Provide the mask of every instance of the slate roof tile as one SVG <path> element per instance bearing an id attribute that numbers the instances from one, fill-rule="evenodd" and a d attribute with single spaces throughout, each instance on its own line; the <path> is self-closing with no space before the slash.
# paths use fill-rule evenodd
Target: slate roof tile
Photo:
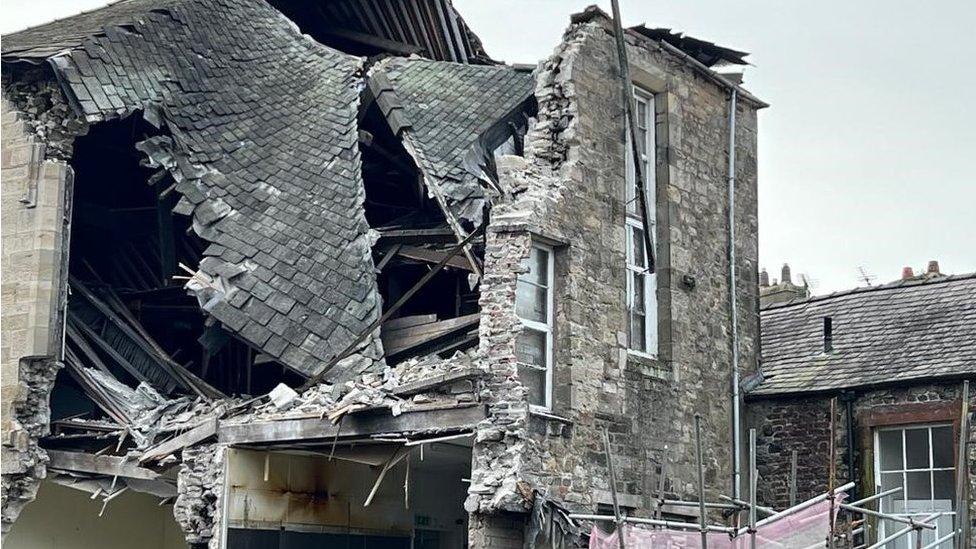
<path id="1" fill-rule="evenodd" d="M 146 152 L 178 176 L 182 213 L 192 203 L 196 230 L 211 243 L 204 255 L 221 258 L 200 268 L 216 278 L 215 265 L 251 261 L 253 267 L 225 282 L 235 297 L 210 305 L 210 313 L 232 332 L 298 372 L 313 374 L 332 359 L 331 349 L 343 349 L 378 317 L 380 309 L 363 205 L 364 192 L 360 176 L 357 123 L 361 61 L 317 43 L 300 34 L 286 18 L 262 0 L 124 0 L 105 7 L 3 37 L 3 60 L 42 60 L 56 53 L 68 90 L 89 120 L 114 119 L 154 105 L 173 140 L 152 142 Z M 290 281 L 300 274 L 315 280 L 318 300 L 324 308 L 342 312 L 342 331 L 336 331 L 338 321 L 308 323 L 320 310 L 311 310 L 307 277 L 301 288 Z"/>
<path id="2" fill-rule="evenodd" d="M 761 340 L 763 381 L 750 395 L 771 395 L 818 391 L 828 391 L 939 377 L 976 376 L 976 273 L 924 280 L 901 281 L 887 285 L 864 288 L 772 306 L 761 311 Z M 832 318 L 833 351 L 824 353 L 823 317 Z"/>
<path id="3" fill-rule="evenodd" d="M 410 124 L 402 132 L 402 138 L 415 153 L 416 162 L 427 178 L 445 195 L 446 207 L 455 218 L 468 221 L 475 226 L 480 225 L 486 195 L 478 176 L 478 169 L 469 158 L 489 129 L 532 97 L 534 80 L 531 74 L 503 66 L 470 65 L 412 57 L 408 58 L 390 58 L 378 64 L 371 72 L 370 86 L 376 96 L 378 90 L 393 90 L 404 120 L 388 119 L 395 132 L 399 131 L 398 123 Z M 382 108 L 391 104 L 376 99 Z"/>

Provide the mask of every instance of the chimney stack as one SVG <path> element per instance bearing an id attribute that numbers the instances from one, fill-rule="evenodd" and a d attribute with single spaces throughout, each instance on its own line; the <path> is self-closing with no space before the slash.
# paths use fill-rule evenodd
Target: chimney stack
<path id="1" fill-rule="evenodd" d="M 927 274 L 936 274 L 936 275 L 940 274 L 939 264 L 937 260 L 929 260 L 927 268 Z"/>
<path id="2" fill-rule="evenodd" d="M 781 282 L 785 284 L 792 284 L 791 275 L 791 270 L 788 264 L 784 263 L 781 272 Z"/>
<path id="3" fill-rule="evenodd" d="M 767 272 L 764 267 L 759 274 L 759 281 L 760 287 L 769 287 L 769 277 Z"/>
<path id="4" fill-rule="evenodd" d="M 906 267 L 903 267 L 902 276 L 902 280 L 909 280 L 913 278 L 914 278 L 914 273 L 912 267 L 908 266 L 904 266 Z"/>

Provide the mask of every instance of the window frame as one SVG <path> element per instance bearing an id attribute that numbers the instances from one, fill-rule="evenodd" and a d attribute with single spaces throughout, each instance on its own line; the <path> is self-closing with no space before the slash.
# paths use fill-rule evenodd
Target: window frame
<path id="1" fill-rule="evenodd" d="M 920 501 L 934 502 L 935 485 L 933 472 L 951 471 L 954 482 L 958 465 L 954 441 L 949 453 L 953 456 L 953 467 L 935 467 L 934 462 L 933 428 L 948 428 L 953 435 L 951 441 L 955 440 L 956 431 L 955 424 L 951 421 L 937 421 L 931 422 L 908 424 L 878 425 L 873 428 L 873 473 L 876 491 L 881 491 L 883 474 L 900 473 L 902 478 L 899 484 L 904 501 L 908 501 L 907 493 L 908 487 L 907 474 L 911 472 L 924 472 L 929 474 L 929 499 Z M 928 467 L 920 468 L 912 468 L 908 467 L 907 430 L 925 429 L 928 437 Z M 882 470 L 882 452 L 880 439 L 881 433 L 887 431 L 896 431 L 901 433 L 901 469 Z M 951 518 L 950 529 L 955 528 L 958 517 L 958 508 L 948 511 L 937 511 L 945 513 L 941 516 Z M 878 523 L 878 540 L 887 536 L 887 521 L 880 519 Z M 913 512 L 891 513 L 897 516 L 918 518 L 924 515 L 927 511 L 922 510 Z M 948 533 L 941 528 L 936 518 L 935 540 Z M 956 500 L 954 493 L 950 504 L 955 506 Z M 878 504 L 879 511 L 882 504 L 880 500 Z M 913 539 L 910 533 L 906 539 Z M 948 540 L 949 548 L 953 542 Z"/>
<path id="2" fill-rule="evenodd" d="M 658 354 L 658 319 L 657 280 L 656 273 L 648 272 L 648 258 L 645 251 L 644 266 L 637 265 L 634 255 L 633 229 L 644 230 L 637 203 L 636 173 L 634 169 L 629 129 L 625 134 L 625 151 L 626 165 L 625 188 L 625 238 L 626 294 L 625 299 L 627 330 L 627 354 L 655 360 Z M 645 192 L 648 211 L 650 238 L 656 255 L 656 189 L 655 94 L 634 84 L 635 114 L 639 113 L 639 103 L 645 104 L 645 117 L 637 122 L 644 125 L 645 141 L 641 160 L 645 166 Z M 634 286 L 632 273 L 640 273 L 644 282 L 644 317 L 643 350 L 634 348 L 631 338 L 632 330 L 631 326 L 634 304 Z"/>
<path id="3" fill-rule="evenodd" d="M 553 246 L 533 240 L 529 247 L 537 249 L 546 254 L 547 275 L 545 284 L 546 310 L 546 323 L 524 318 L 518 315 L 518 298 L 516 292 L 516 299 L 514 303 L 517 317 L 524 329 L 529 329 L 545 334 L 545 351 L 544 384 L 543 390 L 544 400 L 544 405 L 529 403 L 530 410 L 548 412 L 552 410 L 553 362 L 554 316 L 554 284 L 555 250 Z M 517 361 L 518 366 L 540 370 L 544 369 L 535 365 Z M 517 277 L 516 284 L 522 282 L 538 286 L 532 282 L 521 280 Z"/>

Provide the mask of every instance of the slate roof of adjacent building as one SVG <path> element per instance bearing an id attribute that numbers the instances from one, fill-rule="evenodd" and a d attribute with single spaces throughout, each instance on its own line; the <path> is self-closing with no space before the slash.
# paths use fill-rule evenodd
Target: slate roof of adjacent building
<path id="1" fill-rule="evenodd" d="M 900 281 L 886 285 L 862 288 L 768 307 L 761 312 L 761 344 L 763 381 L 750 394 L 755 395 L 772 395 L 836 390 L 896 383 L 906 383 L 926 379 L 976 376 L 976 273 L 917 280 Z M 824 317 L 831 317 L 833 351 L 824 351 Z"/>
<path id="2" fill-rule="evenodd" d="M 379 315 L 381 303 L 376 284 L 364 212 L 356 117 L 361 83 L 361 60 L 312 41 L 263 0 L 124 0 L 111 6 L 3 37 L 3 61 L 37 60 L 50 56 L 69 99 L 90 121 L 126 116 L 140 110 L 148 121 L 166 128 L 172 137 L 151 138 L 137 147 L 172 175 L 182 198 L 175 211 L 193 216 L 194 230 L 210 243 L 199 269 L 212 280 L 197 292 L 203 306 L 231 332 L 286 365 L 305 374 L 314 373 L 356 339 Z"/>
<path id="3" fill-rule="evenodd" d="M 481 224 L 486 195 L 480 163 L 484 155 L 508 135 L 507 123 L 533 95 L 534 79 L 531 74 L 505 66 L 470 65 L 412 57 L 386 59 L 372 70 L 370 86 L 374 93 L 390 88 L 401 108 L 402 118 L 398 123 L 390 119 L 395 133 L 399 133 L 430 185 L 434 185 L 444 195 L 445 207 L 456 218 L 477 226 Z M 500 132 L 490 132 L 500 126 Z"/>

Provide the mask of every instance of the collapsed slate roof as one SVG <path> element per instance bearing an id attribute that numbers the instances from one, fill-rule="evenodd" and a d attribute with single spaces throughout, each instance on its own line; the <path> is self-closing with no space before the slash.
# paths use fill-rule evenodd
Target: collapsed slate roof
<path id="1" fill-rule="evenodd" d="M 416 57 L 408 58 L 389 58 L 377 64 L 371 71 L 370 88 L 384 112 L 399 107 L 400 116 L 387 118 L 393 131 L 399 135 L 417 163 L 437 201 L 454 219 L 448 219 L 456 228 L 464 221 L 476 227 L 481 225 L 486 196 L 485 184 L 490 185 L 490 177 L 483 168 L 483 159 L 512 133 L 507 125 L 523 110 L 526 102 L 533 98 L 534 80 L 530 73 L 503 66 L 481 66 L 439 62 Z"/>
<path id="2" fill-rule="evenodd" d="M 153 165 L 166 168 L 183 198 L 174 211 L 193 216 L 194 230 L 210 243 L 195 282 L 203 306 L 230 331 L 285 365 L 309 376 L 337 354 L 378 317 L 380 309 L 363 206 L 364 192 L 360 173 L 356 118 L 359 98 L 361 60 L 319 44 L 300 34 L 292 23 L 262 0 L 125 0 L 98 10 L 3 37 L 3 61 L 37 61 L 61 51 L 49 59 L 71 100 L 90 122 L 141 112 L 148 121 L 168 129 L 172 137 L 154 137 L 138 145 Z"/>
<path id="3" fill-rule="evenodd" d="M 863 288 L 771 306 L 761 312 L 762 369 L 764 380 L 751 394 L 759 396 L 835 390 L 934 378 L 949 378 L 976 374 L 976 273 L 930 279 L 901 281 L 886 285 Z M 832 327 L 832 352 L 824 352 L 823 329 L 825 316 L 830 318 Z"/>

